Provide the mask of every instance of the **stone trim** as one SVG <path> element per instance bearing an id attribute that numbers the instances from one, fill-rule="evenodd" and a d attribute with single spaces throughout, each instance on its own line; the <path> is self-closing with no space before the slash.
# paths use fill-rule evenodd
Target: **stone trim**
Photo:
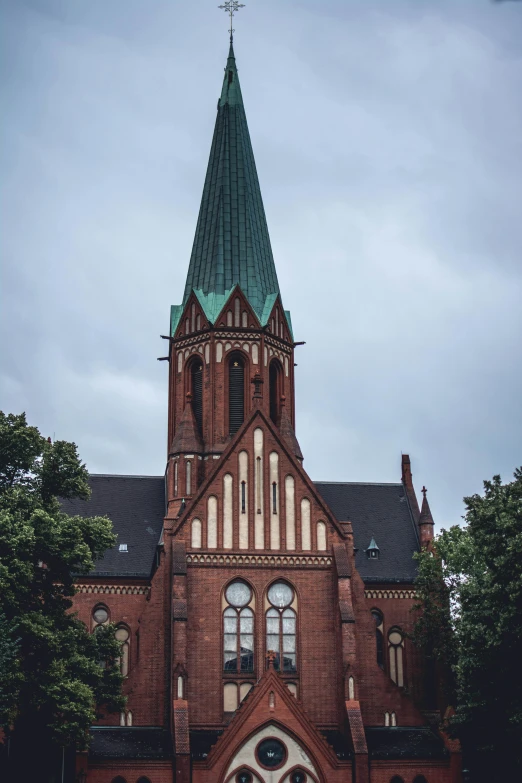
<path id="1" fill-rule="evenodd" d="M 147 595 L 150 591 L 150 586 L 144 585 L 135 586 L 129 585 L 114 585 L 82 584 L 76 584 L 75 586 L 78 593 L 105 594 L 130 595 Z"/>
<path id="2" fill-rule="evenodd" d="M 251 555 L 213 554 L 200 554 L 192 553 L 187 555 L 187 564 L 194 565 L 227 566 L 233 565 L 252 566 L 303 566 L 325 568 L 331 567 L 332 563 L 332 557 L 326 556 L 274 555 Z"/>
<path id="3" fill-rule="evenodd" d="M 388 598 L 398 599 L 399 598 L 414 599 L 418 597 L 414 589 L 365 589 L 365 598 L 373 599 Z"/>

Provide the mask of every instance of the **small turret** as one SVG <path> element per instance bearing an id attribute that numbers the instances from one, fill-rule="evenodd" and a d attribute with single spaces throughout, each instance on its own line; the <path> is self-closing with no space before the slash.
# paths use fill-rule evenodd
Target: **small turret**
<path id="1" fill-rule="evenodd" d="M 425 547 L 429 545 L 433 539 L 434 535 L 434 522 L 426 495 L 428 490 L 423 486 L 422 490 L 423 498 L 419 521 L 420 536 L 421 546 Z"/>

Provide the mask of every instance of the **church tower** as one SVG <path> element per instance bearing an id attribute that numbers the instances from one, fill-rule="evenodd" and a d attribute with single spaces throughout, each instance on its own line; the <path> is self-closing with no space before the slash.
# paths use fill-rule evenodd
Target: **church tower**
<path id="1" fill-rule="evenodd" d="M 281 432 L 297 456 L 302 458 L 294 433 L 294 343 L 290 313 L 283 308 L 241 91 L 232 42 L 227 61 L 194 241 L 182 303 L 171 307 L 168 446 L 169 450 L 168 499 L 173 508 L 192 496 L 230 441 L 255 409 L 261 410 Z"/>

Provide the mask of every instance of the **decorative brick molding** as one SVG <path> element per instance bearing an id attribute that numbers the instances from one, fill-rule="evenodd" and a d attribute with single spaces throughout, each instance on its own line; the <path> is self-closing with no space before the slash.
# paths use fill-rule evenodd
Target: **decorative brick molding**
<path id="1" fill-rule="evenodd" d="M 376 599 L 384 598 L 385 599 L 389 598 L 398 599 L 403 598 L 410 599 L 414 599 L 418 597 L 415 590 L 411 589 L 365 589 L 365 598 Z"/>
<path id="2" fill-rule="evenodd" d="M 200 554 L 192 553 L 187 555 L 187 564 L 193 565 L 228 566 L 232 565 L 253 566 L 276 566 L 280 567 L 297 566 L 301 566 L 325 568 L 331 567 L 332 563 L 332 557 L 326 556 L 301 556 L 297 555 L 293 556 L 283 555 L 256 555 Z"/>
<path id="3" fill-rule="evenodd" d="M 137 586 L 127 585 L 106 585 L 84 584 L 75 584 L 78 593 L 103 594 L 128 595 L 147 595 L 150 591 L 150 586 L 144 585 Z"/>

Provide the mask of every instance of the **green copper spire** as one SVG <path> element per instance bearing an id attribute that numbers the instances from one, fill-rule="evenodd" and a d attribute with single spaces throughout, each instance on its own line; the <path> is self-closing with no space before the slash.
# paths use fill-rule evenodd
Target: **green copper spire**
<path id="1" fill-rule="evenodd" d="M 173 311 L 173 319 L 179 316 L 193 289 L 212 323 L 216 318 L 235 285 L 239 284 L 262 323 L 268 318 L 279 289 L 259 183 L 243 103 L 233 48 L 231 43 L 225 73 L 202 198 L 187 278 L 182 306 Z"/>

